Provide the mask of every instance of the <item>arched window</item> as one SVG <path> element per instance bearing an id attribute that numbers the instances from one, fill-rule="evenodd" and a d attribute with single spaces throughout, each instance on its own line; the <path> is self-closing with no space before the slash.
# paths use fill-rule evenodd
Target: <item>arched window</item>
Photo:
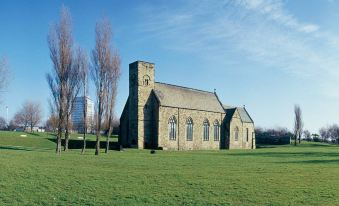
<path id="1" fill-rule="evenodd" d="M 148 86 L 150 82 L 150 77 L 148 75 L 144 75 L 143 80 L 143 84 L 144 86 Z"/>
<path id="2" fill-rule="evenodd" d="M 246 142 L 248 142 L 249 138 L 249 130 L 250 129 L 246 128 Z"/>
<path id="3" fill-rule="evenodd" d="M 239 129 L 237 126 L 234 130 L 234 135 L 235 141 L 238 141 L 239 135 Z"/>
<path id="4" fill-rule="evenodd" d="M 176 140 L 176 121 L 174 116 L 170 117 L 170 118 L 168 122 L 168 128 L 169 140 Z"/>
<path id="5" fill-rule="evenodd" d="M 209 125 L 210 127 L 209 122 L 206 118 L 203 123 L 203 140 L 205 141 L 209 141 Z"/>
<path id="6" fill-rule="evenodd" d="M 188 118 L 186 122 L 186 135 L 187 141 L 192 141 L 193 139 L 193 122 L 191 118 Z"/>
<path id="7" fill-rule="evenodd" d="M 219 141 L 219 136 L 220 132 L 219 129 L 219 124 L 218 120 L 215 120 L 214 125 L 214 141 Z"/>

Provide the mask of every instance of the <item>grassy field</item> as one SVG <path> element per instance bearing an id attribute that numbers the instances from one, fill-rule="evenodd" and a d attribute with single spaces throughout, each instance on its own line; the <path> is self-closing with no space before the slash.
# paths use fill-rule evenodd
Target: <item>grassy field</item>
<path id="1" fill-rule="evenodd" d="M 54 153 L 55 142 L 49 140 L 46 134 L 28 136 L 24 138 L 11 133 L 0 133 L 0 205 L 327 205 L 339 205 L 339 147 L 323 144 L 305 143 L 297 147 L 285 146 L 261 148 L 253 151 L 189 151 L 183 152 L 158 151 L 153 155 L 147 150 L 128 149 L 123 152 L 112 151 L 107 155 L 103 153 L 98 156 L 94 156 L 94 151 L 89 149 L 85 155 L 80 155 L 80 150 L 76 149 L 57 157 Z"/>

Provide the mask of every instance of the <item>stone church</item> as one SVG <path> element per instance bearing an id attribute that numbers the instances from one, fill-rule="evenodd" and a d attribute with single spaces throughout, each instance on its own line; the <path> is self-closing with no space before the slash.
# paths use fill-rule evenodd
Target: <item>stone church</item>
<path id="1" fill-rule="evenodd" d="M 232 107 L 222 104 L 215 92 L 204 91 L 165 83 L 155 82 L 155 64 L 143 61 L 137 61 L 129 65 L 129 95 L 120 119 L 120 130 L 119 141 L 124 147 L 149 148 L 169 150 L 206 150 L 229 149 L 255 149 L 255 143 L 254 122 L 244 107 Z"/>

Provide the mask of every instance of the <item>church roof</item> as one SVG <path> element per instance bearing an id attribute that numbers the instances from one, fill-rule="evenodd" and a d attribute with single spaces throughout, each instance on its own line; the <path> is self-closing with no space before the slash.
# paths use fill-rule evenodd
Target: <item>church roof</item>
<path id="1" fill-rule="evenodd" d="M 179 86 L 164 83 L 156 82 L 154 88 L 154 92 L 156 96 L 159 101 L 160 105 L 165 106 L 181 108 L 217 112 L 224 113 L 224 110 L 220 103 L 216 94 L 212 92 L 209 92 L 190 88 Z"/>
<path id="2" fill-rule="evenodd" d="M 240 117 L 242 121 L 243 122 L 250 123 L 254 123 L 252 119 L 245 108 L 243 107 L 234 107 L 226 105 L 223 105 L 223 107 L 226 113 L 226 120 L 228 120 L 229 121 L 232 117 L 235 111 L 237 110 L 239 113 Z"/>
<path id="3" fill-rule="evenodd" d="M 253 123 L 253 121 L 248 113 L 244 107 L 238 107 L 238 110 L 241 118 L 243 122 L 249 123 Z"/>

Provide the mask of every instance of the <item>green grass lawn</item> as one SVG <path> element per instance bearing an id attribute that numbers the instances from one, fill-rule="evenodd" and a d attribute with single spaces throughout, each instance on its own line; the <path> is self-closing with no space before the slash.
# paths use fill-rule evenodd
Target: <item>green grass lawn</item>
<path id="1" fill-rule="evenodd" d="M 27 141 L 13 134 L 0 133 L 0 205 L 327 205 L 339 205 L 339 147 L 324 144 L 306 143 L 297 147 L 289 146 L 269 147 L 245 151 L 241 150 L 223 151 L 158 151 L 153 155 L 147 150 L 128 149 L 123 152 L 112 151 L 108 154 L 103 153 L 98 156 L 94 156 L 94 151 L 90 149 L 85 155 L 80 155 L 80 150 L 76 149 L 57 157 L 54 152 L 55 143 L 47 139 L 46 135 L 34 136 L 27 136 Z"/>

